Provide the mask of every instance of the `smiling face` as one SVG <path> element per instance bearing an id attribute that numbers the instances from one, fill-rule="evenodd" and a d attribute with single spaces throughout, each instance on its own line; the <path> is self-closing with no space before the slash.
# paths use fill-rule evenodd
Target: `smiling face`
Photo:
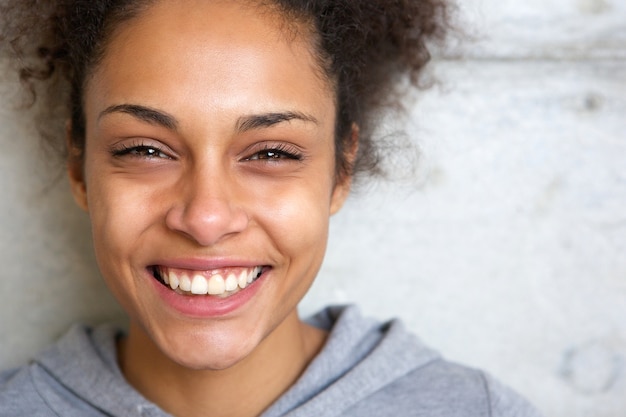
<path id="1" fill-rule="evenodd" d="M 335 101 L 331 85 L 322 77 L 305 28 L 286 34 L 280 15 L 227 2 L 161 1 L 115 31 L 103 58 L 88 81 L 84 98 L 87 127 L 83 167 L 70 166 L 71 185 L 77 202 L 89 212 L 98 264 L 108 285 L 130 316 L 135 330 L 143 332 L 167 356 L 185 367 L 220 370 L 239 362 L 279 328 L 295 321 L 296 307 L 317 274 L 325 251 L 329 218 L 343 203 L 349 185 L 335 183 L 334 147 Z"/>

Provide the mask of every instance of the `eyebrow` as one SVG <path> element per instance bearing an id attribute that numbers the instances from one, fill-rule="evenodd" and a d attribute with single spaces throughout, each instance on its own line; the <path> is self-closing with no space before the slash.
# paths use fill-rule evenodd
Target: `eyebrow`
<path id="1" fill-rule="evenodd" d="M 132 104 L 122 104 L 110 106 L 100 113 L 99 118 L 115 113 L 121 113 L 128 114 L 140 120 L 148 123 L 162 126 L 170 130 L 176 131 L 178 127 L 178 122 L 175 117 L 162 111 L 150 108 L 145 106 Z M 284 112 L 274 112 L 244 116 L 239 118 L 236 124 L 237 131 L 241 133 L 251 130 L 270 127 L 277 124 L 294 120 L 298 120 L 318 124 L 318 120 L 314 117 L 301 112 L 289 111 Z"/>
<path id="2" fill-rule="evenodd" d="M 141 105 L 127 104 L 122 104 L 118 105 L 114 105 L 107 108 L 99 114 L 99 119 L 109 114 L 118 113 L 123 113 L 128 114 L 142 121 L 152 124 L 161 126 L 174 131 L 178 129 L 178 122 L 176 118 L 164 112 Z"/>
<path id="3" fill-rule="evenodd" d="M 240 133 L 251 130 L 270 127 L 283 122 L 288 122 L 292 120 L 300 120 L 317 124 L 319 123 L 315 117 L 299 112 L 286 111 L 288 112 L 276 112 L 254 115 L 245 116 L 240 118 L 237 123 L 237 129 Z"/>

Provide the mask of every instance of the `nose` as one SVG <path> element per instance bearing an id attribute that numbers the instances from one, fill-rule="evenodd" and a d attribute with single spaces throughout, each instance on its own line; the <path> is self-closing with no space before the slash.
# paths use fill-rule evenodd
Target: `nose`
<path id="1" fill-rule="evenodd" d="M 235 188 L 229 180 L 227 175 L 208 174 L 206 172 L 188 175 L 177 184 L 173 193 L 176 197 L 166 214 L 165 222 L 168 228 L 184 235 L 203 246 L 211 246 L 228 237 L 243 231 L 247 228 L 249 220 L 248 214 L 241 205 L 237 198 Z"/>

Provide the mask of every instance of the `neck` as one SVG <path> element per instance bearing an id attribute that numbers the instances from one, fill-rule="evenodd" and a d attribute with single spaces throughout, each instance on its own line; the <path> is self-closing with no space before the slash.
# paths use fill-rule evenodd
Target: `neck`
<path id="1" fill-rule="evenodd" d="M 275 401 L 294 383 L 321 348 L 326 336 L 324 332 L 304 324 L 295 312 L 289 316 L 269 335 L 264 339 L 250 355 L 228 369 L 220 370 L 193 370 L 184 367 L 166 357 L 137 323 L 131 323 L 128 337 L 120 343 L 118 355 L 122 371 L 130 384 L 149 400 L 160 406 L 164 410 L 176 416 L 252 417 L 260 414 Z"/>

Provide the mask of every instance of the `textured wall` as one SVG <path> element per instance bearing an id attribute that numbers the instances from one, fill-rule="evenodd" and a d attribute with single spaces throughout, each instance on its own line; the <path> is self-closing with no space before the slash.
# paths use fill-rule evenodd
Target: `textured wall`
<path id="1" fill-rule="evenodd" d="M 401 316 L 424 340 L 455 360 L 485 368 L 531 398 L 548 417 L 623 417 L 626 412 L 626 120 L 626 4 L 620 0 L 529 0 L 525 1 L 464 0 L 462 14 L 473 27 L 476 41 L 452 48 L 433 67 L 441 83 L 421 97 L 413 109 L 408 131 L 423 150 L 417 179 L 363 188 L 333 220 L 327 262 L 302 308 L 307 313 L 326 303 L 358 302 L 366 313 L 380 317 Z M 20 363 L 74 320 L 102 320 L 120 316 L 95 272 L 85 216 L 72 206 L 64 181 L 54 182 L 37 146 L 30 120 L 3 103 L 0 109 L 0 174 L 1 263 L 0 295 L 0 368 Z M 12 97 L 13 86 L 0 84 L 1 97 Z"/>

